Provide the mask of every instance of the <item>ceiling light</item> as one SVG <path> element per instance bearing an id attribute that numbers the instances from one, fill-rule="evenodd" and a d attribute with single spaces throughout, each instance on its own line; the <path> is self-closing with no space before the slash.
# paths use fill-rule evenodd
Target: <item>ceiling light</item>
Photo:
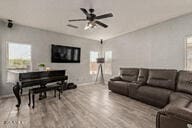
<path id="1" fill-rule="evenodd" d="M 90 21 L 92 22 L 88 22 L 85 27 L 84 30 L 93 29 L 91 28 L 96 28 L 96 25 L 94 21 Z"/>

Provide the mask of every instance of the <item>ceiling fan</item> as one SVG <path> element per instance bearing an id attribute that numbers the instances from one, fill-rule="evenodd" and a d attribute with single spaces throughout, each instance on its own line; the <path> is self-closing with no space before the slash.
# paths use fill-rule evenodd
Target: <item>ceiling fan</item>
<path id="1" fill-rule="evenodd" d="M 113 14 L 111 13 L 109 13 L 101 15 L 98 16 L 94 14 L 94 9 L 90 8 L 92 9 L 89 9 L 89 13 L 85 8 L 80 8 L 80 9 L 86 16 L 86 18 L 84 19 L 75 19 L 69 20 L 69 22 L 82 21 L 88 21 L 88 22 L 85 27 L 84 29 L 86 30 L 89 29 L 94 28 L 97 26 L 95 25 L 100 25 L 101 27 L 106 28 L 109 26 L 105 24 L 98 20 L 106 18 L 113 17 Z"/>

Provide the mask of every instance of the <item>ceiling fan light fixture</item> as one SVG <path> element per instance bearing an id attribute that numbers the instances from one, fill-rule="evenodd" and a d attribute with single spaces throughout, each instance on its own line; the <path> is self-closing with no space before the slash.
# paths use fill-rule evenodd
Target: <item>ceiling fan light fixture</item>
<path id="1" fill-rule="evenodd" d="M 96 24 L 93 22 L 88 22 L 85 27 L 84 30 L 93 29 L 91 28 L 96 28 Z"/>
<path id="2" fill-rule="evenodd" d="M 90 27 L 86 25 L 84 29 L 84 30 L 88 30 L 89 28 Z"/>

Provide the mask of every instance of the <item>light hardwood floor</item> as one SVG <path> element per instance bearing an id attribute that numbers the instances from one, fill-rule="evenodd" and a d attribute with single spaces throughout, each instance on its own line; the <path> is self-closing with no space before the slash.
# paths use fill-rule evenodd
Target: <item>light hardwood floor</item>
<path id="1" fill-rule="evenodd" d="M 22 96 L 22 103 L 19 113 L 15 107 L 16 101 L 14 97 L 8 98 L 0 99 L 0 128 L 155 128 L 155 116 L 158 110 L 157 108 L 147 105 L 127 97 L 116 94 L 108 90 L 106 85 L 88 85 L 84 86 L 81 86 L 76 89 L 72 90 L 64 91 L 61 97 L 61 101 L 57 98 L 55 99 L 52 92 L 49 93 L 47 99 L 39 101 L 36 95 L 36 105 L 35 109 L 29 108 L 27 104 L 28 104 L 28 96 Z"/>

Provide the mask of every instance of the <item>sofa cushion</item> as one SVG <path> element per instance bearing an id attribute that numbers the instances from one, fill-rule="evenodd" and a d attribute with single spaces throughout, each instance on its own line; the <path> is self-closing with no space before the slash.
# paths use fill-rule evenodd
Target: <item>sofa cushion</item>
<path id="1" fill-rule="evenodd" d="M 146 83 L 146 82 L 148 78 L 148 71 L 150 70 L 142 68 L 138 70 L 140 71 L 139 72 L 137 81 L 144 83 Z"/>
<path id="2" fill-rule="evenodd" d="M 133 82 L 131 81 L 136 81 L 138 76 L 139 70 L 140 69 L 134 68 L 120 68 L 120 78 L 124 81 Z"/>
<path id="3" fill-rule="evenodd" d="M 109 81 L 108 84 L 109 91 L 110 90 L 117 93 L 128 96 L 129 93 L 128 88 L 128 82 L 122 81 Z"/>
<path id="4" fill-rule="evenodd" d="M 179 73 L 177 86 L 176 87 L 177 92 L 178 91 L 187 93 L 192 94 L 192 72 L 188 71 L 180 71 Z"/>
<path id="5" fill-rule="evenodd" d="M 147 82 L 148 85 L 159 87 L 168 89 L 175 90 L 175 83 L 177 72 L 177 70 L 168 70 L 164 69 L 166 70 L 162 69 L 150 69 L 149 72 L 149 74 Z"/>
<path id="6" fill-rule="evenodd" d="M 138 88 L 137 91 L 136 97 L 137 99 L 142 101 L 148 104 L 161 108 L 165 106 L 169 101 L 169 95 L 173 92 L 170 90 L 166 89 L 157 87 L 147 86 L 142 86 Z"/>
<path id="7" fill-rule="evenodd" d="M 190 99 L 192 100 L 192 95 L 180 92 L 175 92 L 171 94 L 169 98 L 170 102 L 177 100 L 181 98 Z"/>

